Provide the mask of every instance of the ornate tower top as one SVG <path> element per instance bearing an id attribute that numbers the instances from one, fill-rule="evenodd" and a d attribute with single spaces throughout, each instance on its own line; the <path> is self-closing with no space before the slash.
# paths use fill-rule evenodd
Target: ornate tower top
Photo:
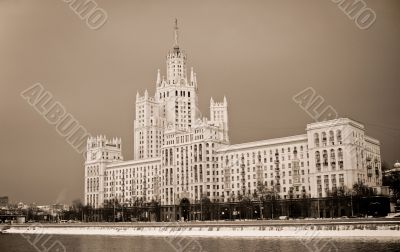
<path id="1" fill-rule="evenodd" d="M 176 18 L 174 21 L 174 42 L 173 49 L 168 52 L 167 59 L 167 83 L 171 85 L 182 84 L 186 84 L 187 82 L 186 55 L 184 51 L 180 50 L 179 43 L 179 33 L 178 22 Z"/>

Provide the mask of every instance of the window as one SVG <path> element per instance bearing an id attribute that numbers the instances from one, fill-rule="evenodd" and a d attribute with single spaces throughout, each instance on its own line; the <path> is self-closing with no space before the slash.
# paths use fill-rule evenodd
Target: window
<path id="1" fill-rule="evenodd" d="M 341 144 L 342 142 L 342 135 L 341 130 L 337 130 L 336 135 L 338 144 Z"/>
<path id="2" fill-rule="evenodd" d="M 328 155 L 326 150 L 324 150 L 323 153 L 323 166 L 328 166 Z"/>
<path id="3" fill-rule="evenodd" d="M 335 144 L 334 139 L 334 133 L 331 129 L 331 131 L 329 131 L 329 142 L 332 146 L 333 145 Z"/>
<path id="4" fill-rule="evenodd" d="M 322 135 L 322 145 L 325 146 L 327 145 L 327 139 L 326 132 L 323 132 Z"/>
<path id="5" fill-rule="evenodd" d="M 321 152 L 317 151 L 315 153 L 316 164 L 318 165 L 320 162 L 320 153 Z"/>
<path id="6" fill-rule="evenodd" d="M 339 161 L 343 161 L 343 151 L 340 147 L 338 150 L 338 157 Z"/>
<path id="7" fill-rule="evenodd" d="M 331 148 L 330 153 L 331 162 L 335 162 L 336 157 L 335 156 L 335 152 L 333 148 L 332 150 Z"/>
<path id="8" fill-rule="evenodd" d="M 319 135 L 320 134 L 316 133 L 314 135 L 314 143 L 316 147 L 319 147 Z"/>

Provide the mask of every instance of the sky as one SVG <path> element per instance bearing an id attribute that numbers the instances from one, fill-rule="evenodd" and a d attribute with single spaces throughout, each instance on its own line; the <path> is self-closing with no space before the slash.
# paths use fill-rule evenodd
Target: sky
<path id="1" fill-rule="evenodd" d="M 57 133 L 56 129 L 21 96 L 22 91 L 39 82 L 91 135 L 104 134 L 110 137 L 121 137 L 124 159 L 133 159 L 133 126 L 136 91 L 154 93 L 157 69 L 165 74 L 165 56 L 173 44 L 173 20 L 178 18 L 180 33 L 180 47 L 188 53 L 188 66 L 193 67 L 197 73 L 200 108 L 204 116 L 208 116 L 210 98 L 221 102 L 225 94 L 229 104 L 229 124 L 231 144 L 287 136 L 305 133 L 306 124 L 315 121 L 291 97 L 309 87 L 324 99 L 324 106 L 332 105 L 340 117 L 350 117 L 365 124 L 367 135 L 381 140 L 381 158 L 391 165 L 400 157 L 400 0 L 364 1 L 376 15 L 376 21 L 367 29 L 361 29 L 332 1 L 311 0 L 249 1 L 228 0 L 212 1 L 175 0 L 171 1 L 96 0 L 97 6 L 107 13 L 107 22 L 97 30 L 92 29 L 62 0 L 0 0 L 0 196 L 9 196 L 10 201 L 43 204 L 68 203 L 83 196 L 84 186 L 84 159 Z"/>

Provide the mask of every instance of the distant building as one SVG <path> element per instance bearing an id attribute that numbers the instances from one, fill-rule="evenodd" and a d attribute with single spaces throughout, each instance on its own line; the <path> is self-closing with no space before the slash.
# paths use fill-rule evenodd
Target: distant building
<path id="1" fill-rule="evenodd" d="M 187 68 L 187 56 L 178 43 L 178 27 L 175 23 L 175 39 L 173 47 L 168 53 L 166 59 L 166 78 L 157 71 L 155 94 L 151 95 L 146 90 L 143 96 L 136 95 L 136 117 L 134 123 L 134 160 L 123 161 L 121 138 L 108 139 L 104 136 L 89 138 L 87 142 L 87 158 L 85 164 L 85 204 L 98 208 L 115 201 L 130 206 L 139 203 L 160 202 L 163 219 L 174 219 L 172 208 L 183 203 L 194 203 L 206 197 L 213 202 L 228 202 L 237 201 L 242 195 L 252 195 L 261 184 L 276 193 L 280 198 L 325 197 L 338 190 L 351 189 L 355 183 L 361 182 L 378 190 L 382 184 L 380 143 L 377 139 L 367 136 L 363 124 L 348 118 L 341 118 L 328 121 L 307 124 L 304 134 L 279 138 L 239 144 L 231 144 L 229 139 L 228 114 L 228 103 L 226 97 L 221 103 L 210 99 L 209 118 L 202 117 L 198 105 L 198 84 L 195 72 Z"/>
<path id="2" fill-rule="evenodd" d="M 69 210 L 70 206 L 66 204 L 58 204 L 60 203 L 51 205 L 50 209 L 57 212 L 60 211 L 64 211 Z"/>
<path id="3" fill-rule="evenodd" d="M 17 208 L 20 209 L 28 209 L 29 207 L 30 206 L 22 202 L 20 202 L 17 204 Z"/>
<path id="4" fill-rule="evenodd" d="M 392 169 L 389 169 L 382 172 L 384 177 L 387 178 L 389 178 L 394 175 L 398 175 L 400 172 L 400 162 L 398 161 L 397 160 L 395 164 L 394 164 Z M 391 202 L 391 212 L 400 212 L 400 202 L 399 200 L 396 202 Z M 385 186 L 381 189 L 384 190 L 383 195 L 393 196 L 393 193 L 389 186 Z"/>
<path id="5" fill-rule="evenodd" d="M 7 207 L 9 203 L 9 199 L 8 196 L 3 196 L 5 197 L 0 197 L 0 207 Z"/>
<path id="6" fill-rule="evenodd" d="M 400 162 L 398 161 L 397 160 L 395 164 L 394 164 L 392 169 L 390 169 L 383 171 L 384 176 L 387 176 L 391 174 L 391 173 L 400 172 Z"/>

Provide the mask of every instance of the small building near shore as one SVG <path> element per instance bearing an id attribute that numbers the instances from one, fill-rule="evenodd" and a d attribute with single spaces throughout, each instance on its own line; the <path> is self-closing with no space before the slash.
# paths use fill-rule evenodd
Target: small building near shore
<path id="1" fill-rule="evenodd" d="M 8 196 L 2 196 L 4 197 L 0 197 L 0 207 L 7 207 L 9 203 L 9 199 Z"/>

